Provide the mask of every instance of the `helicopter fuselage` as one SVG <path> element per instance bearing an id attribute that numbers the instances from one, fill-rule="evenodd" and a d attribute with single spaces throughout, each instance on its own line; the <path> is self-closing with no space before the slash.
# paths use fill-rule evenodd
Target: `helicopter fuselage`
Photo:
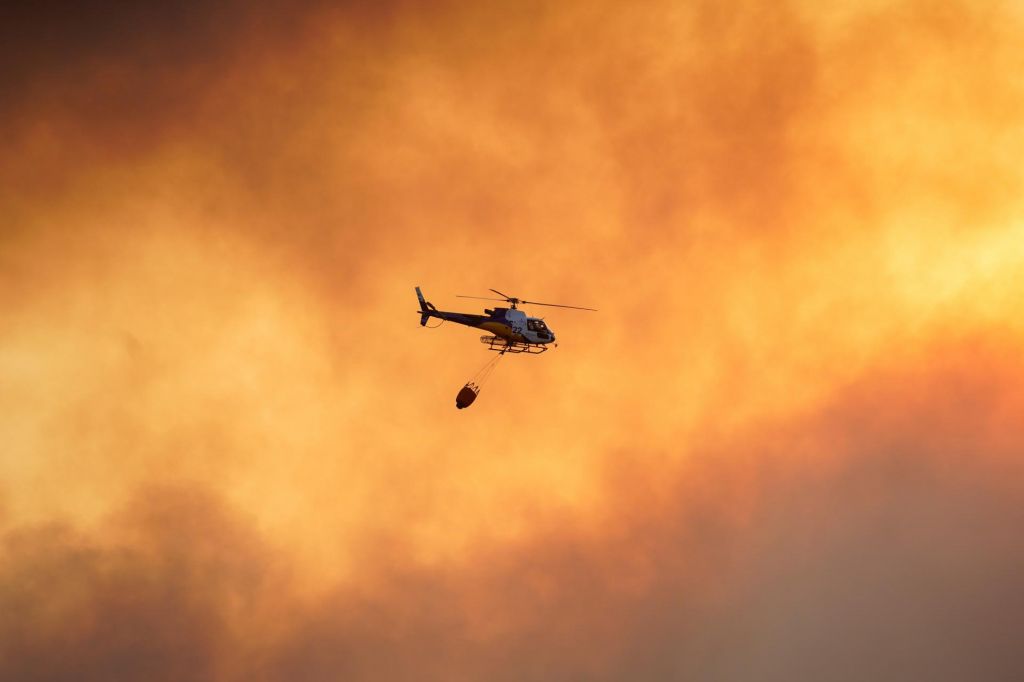
<path id="1" fill-rule="evenodd" d="M 542 318 L 530 317 L 516 308 L 514 302 L 512 308 L 502 308 L 484 309 L 484 315 L 439 310 L 431 303 L 426 301 L 419 287 L 415 287 L 420 306 L 421 326 L 426 326 L 427 320 L 431 317 L 487 331 L 511 345 L 516 344 L 524 344 L 523 348 L 544 346 L 555 341 L 555 336 L 552 330 L 546 326 Z M 487 342 L 490 337 L 486 337 L 483 341 Z"/>
<path id="2" fill-rule="evenodd" d="M 433 317 L 489 332 L 500 338 L 513 342 L 542 345 L 554 342 L 555 336 L 551 329 L 547 327 L 542 319 L 530 317 L 520 310 L 505 308 L 485 309 L 484 315 L 445 311 L 433 309 L 421 311 L 421 324 L 425 324 L 426 318 Z"/>

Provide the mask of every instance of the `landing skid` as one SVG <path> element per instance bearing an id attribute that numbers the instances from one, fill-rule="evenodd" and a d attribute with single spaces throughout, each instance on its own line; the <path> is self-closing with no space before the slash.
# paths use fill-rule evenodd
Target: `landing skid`
<path id="1" fill-rule="evenodd" d="M 507 340 L 497 336 L 482 336 L 480 339 L 481 343 L 488 345 L 488 350 L 504 353 L 517 353 L 540 354 L 545 352 L 549 349 L 546 345 L 538 344 L 534 344 Z"/>

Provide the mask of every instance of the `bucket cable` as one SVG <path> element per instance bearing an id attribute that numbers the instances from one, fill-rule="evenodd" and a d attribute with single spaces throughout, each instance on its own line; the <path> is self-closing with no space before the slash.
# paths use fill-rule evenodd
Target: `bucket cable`
<path id="1" fill-rule="evenodd" d="M 474 384 L 479 390 L 493 373 L 504 354 L 504 351 L 502 351 L 488 361 L 471 379 L 469 383 Z"/>

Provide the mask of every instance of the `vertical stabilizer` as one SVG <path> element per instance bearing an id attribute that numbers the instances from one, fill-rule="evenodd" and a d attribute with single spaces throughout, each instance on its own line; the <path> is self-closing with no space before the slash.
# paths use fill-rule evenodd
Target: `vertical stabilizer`
<path id="1" fill-rule="evenodd" d="M 432 316 L 432 312 L 436 310 L 435 306 L 427 301 L 425 299 L 421 291 L 420 287 L 416 286 L 415 289 L 419 302 L 421 313 L 421 320 L 420 322 L 421 326 L 425 326 L 428 319 Z"/>

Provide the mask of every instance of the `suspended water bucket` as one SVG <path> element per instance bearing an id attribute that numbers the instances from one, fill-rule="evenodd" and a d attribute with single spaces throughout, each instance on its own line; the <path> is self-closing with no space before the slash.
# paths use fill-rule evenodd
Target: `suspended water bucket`
<path id="1" fill-rule="evenodd" d="M 503 351 L 497 354 L 482 367 L 459 392 L 456 398 L 456 407 L 459 409 L 464 409 L 473 403 L 476 399 L 484 384 L 493 372 L 504 353 Z"/>
<path id="2" fill-rule="evenodd" d="M 456 407 L 459 409 L 464 409 L 474 402 L 478 394 L 480 389 L 471 382 L 468 383 L 461 389 L 456 398 Z"/>

